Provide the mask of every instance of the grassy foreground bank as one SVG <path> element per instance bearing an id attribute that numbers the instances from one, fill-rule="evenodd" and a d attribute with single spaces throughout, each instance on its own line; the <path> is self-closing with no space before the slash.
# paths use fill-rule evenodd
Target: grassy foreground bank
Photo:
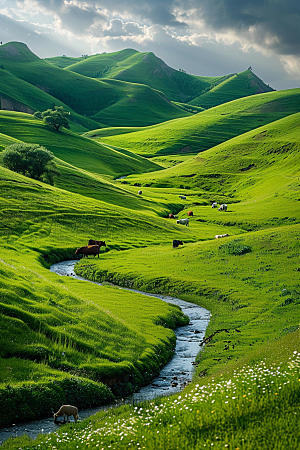
<path id="1" fill-rule="evenodd" d="M 276 342 L 251 352 L 236 365 L 229 367 L 224 371 L 217 371 L 214 375 L 193 383 L 182 394 L 163 399 L 142 403 L 136 406 L 126 406 L 100 413 L 76 425 L 70 424 L 63 427 L 56 433 L 45 436 L 40 435 L 34 442 L 26 437 L 7 441 L 3 446 L 4 450 L 19 448 L 28 450 L 55 449 L 59 450 L 84 449 L 122 449 L 135 448 L 142 449 L 181 450 L 211 448 L 220 449 L 252 450 L 256 449 L 297 450 L 300 444 L 299 420 L 300 372 L 299 332 L 294 332 Z"/>

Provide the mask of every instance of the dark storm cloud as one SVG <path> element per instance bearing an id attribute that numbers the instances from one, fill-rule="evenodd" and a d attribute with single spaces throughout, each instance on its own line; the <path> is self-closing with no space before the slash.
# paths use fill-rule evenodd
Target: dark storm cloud
<path id="1" fill-rule="evenodd" d="M 112 0 L 108 2 L 103 0 L 36 0 L 35 3 L 40 7 L 59 18 L 63 27 L 75 33 L 81 33 L 87 30 L 94 24 L 98 24 L 95 30 L 103 23 L 103 29 L 109 28 L 110 19 L 119 19 L 137 23 L 141 25 L 155 25 L 166 26 L 177 30 L 183 25 L 187 25 L 183 21 L 188 22 L 190 28 L 185 27 L 187 35 L 198 32 L 219 33 L 235 36 L 235 41 L 239 40 L 244 44 L 265 52 L 271 51 L 279 55 L 300 55 L 300 0 L 294 0 L 157 0 Z M 19 4 L 23 4 L 26 0 L 19 0 Z M 108 14 L 109 20 L 105 19 Z"/>
<path id="2" fill-rule="evenodd" d="M 256 46 L 267 51 L 270 50 L 280 55 L 300 55 L 300 4 L 299 0 L 204 0 L 190 0 L 189 7 L 196 10 L 195 15 L 198 19 L 204 21 L 205 26 L 212 31 L 225 33 L 230 32 L 236 33 L 250 45 Z"/>
<path id="3" fill-rule="evenodd" d="M 61 11 L 58 15 L 64 27 L 71 31 L 75 34 L 82 34 L 87 30 L 93 25 L 95 21 L 102 23 L 106 23 L 108 19 L 107 16 L 102 13 L 93 6 L 83 6 L 71 3 L 64 6 Z"/>
<path id="4" fill-rule="evenodd" d="M 168 8 L 161 4 L 156 6 L 149 11 L 147 15 L 153 24 L 158 24 L 158 25 L 174 27 L 186 25 L 177 21 L 175 16 Z"/>

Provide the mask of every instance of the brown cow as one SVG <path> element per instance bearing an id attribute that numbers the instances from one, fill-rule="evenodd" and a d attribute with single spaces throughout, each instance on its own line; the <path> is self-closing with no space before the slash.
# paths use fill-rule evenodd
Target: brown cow
<path id="1" fill-rule="evenodd" d="M 189 217 L 193 216 L 193 211 L 189 211 L 188 214 L 188 216 L 191 216 Z"/>
<path id="2" fill-rule="evenodd" d="M 99 254 L 100 246 L 98 245 L 89 245 L 91 246 L 86 246 L 79 248 L 78 247 L 74 254 L 83 254 L 83 257 L 90 255 L 92 255 L 95 257 L 97 254 L 99 259 Z"/>
<path id="3" fill-rule="evenodd" d="M 90 239 L 88 243 L 89 247 L 91 245 L 99 245 L 99 247 L 104 246 L 106 247 L 106 245 L 105 241 L 102 241 Z"/>
<path id="4" fill-rule="evenodd" d="M 171 212 L 169 215 L 170 220 L 171 219 L 175 219 L 175 214 L 174 216 Z"/>

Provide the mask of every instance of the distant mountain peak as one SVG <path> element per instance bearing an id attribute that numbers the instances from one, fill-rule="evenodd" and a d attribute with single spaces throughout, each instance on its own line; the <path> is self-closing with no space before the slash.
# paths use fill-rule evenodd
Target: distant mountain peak
<path id="1" fill-rule="evenodd" d="M 4 44 L 0 47 L 0 57 L 6 59 L 13 61 L 13 60 L 18 61 L 30 61 L 39 59 L 28 47 L 26 44 L 20 42 L 14 41 Z"/>

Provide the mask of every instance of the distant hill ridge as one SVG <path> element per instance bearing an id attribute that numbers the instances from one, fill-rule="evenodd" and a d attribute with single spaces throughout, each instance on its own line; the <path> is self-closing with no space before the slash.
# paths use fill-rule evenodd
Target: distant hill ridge
<path id="1" fill-rule="evenodd" d="M 245 71 L 234 75 L 228 78 L 190 102 L 188 103 L 191 105 L 199 106 L 206 109 L 237 99 L 241 98 L 241 94 L 242 92 L 244 97 L 252 95 L 274 91 L 274 89 L 267 85 L 258 77 L 253 73 L 251 67 Z"/>
<path id="2" fill-rule="evenodd" d="M 66 58 L 48 58 L 47 61 L 71 71 L 93 78 L 112 78 L 124 81 L 146 84 L 165 93 L 172 101 L 183 102 L 207 108 L 245 96 L 272 91 L 273 89 L 267 85 L 249 69 L 238 74 L 230 74 L 217 77 L 205 77 L 187 74 L 182 70 L 176 70 L 170 67 L 161 59 L 151 52 L 141 53 L 132 49 L 126 49 L 118 52 L 99 54 L 77 59 L 76 63 L 73 58 L 68 67 L 65 63 Z M 209 92 L 213 91 L 212 100 Z M 220 92 L 216 89 L 221 86 Z M 220 99 L 218 103 L 218 93 Z M 226 84 L 229 79 L 230 83 Z"/>
<path id="3" fill-rule="evenodd" d="M 170 102 L 163 93 L 153 89 L 147 85 L 125 82 L 117 80 L 99 80 L 59 68 L 38 57 L 31 52 L 25 44 L 17 42 L 11 42 L 0 47 L 0 71 L 6 71 L 2 73 L 0 89 L 1 109 L 29 112 L 48 109 L 58 104 L 71 109 L 71 121 L 75 122 L 74 131 L 81 132 L 105 126 L 145 126 L 172 119 L 191 115 L 191 113 L 183 110 Z M 28 97 L 26 93 L 32 91 L 33 95 Z"/>
<path id="4" fill-rule="evenodd" d="M 60 104 L 70 110 L 71 130 L 81 132 L 106 127 L 142 127 L 156 124 L 171 120 L 190 116 L 201 110 L 206 109 L 244 97 L 274 90 L 261 80 L 249 69 L 238 74 L 232 74 L 215 77 L 204 77 L 187 74 L 184 70 L 175 70 L 151 52 L 142 53 L 132 49 L 127 49 L 117 52 L 70 58 L 66 56 L 42 59 L 35 55 L 23 42 L 10 42 L 0 46 L 0 69 L 1 73 L 0 98 L 0 109 L 32 113 L 38 110 L 44 110 Z"/>
<path id="5" fill-rule="evenodd" d="M 16 61 L 29 62 L 39 60 L 40 58 L 31 51 L 26 44 L 19 42 L 10 42 L 1 46 L 0 47 L 0 59 L 6 59 L 12 61 Z"/>

